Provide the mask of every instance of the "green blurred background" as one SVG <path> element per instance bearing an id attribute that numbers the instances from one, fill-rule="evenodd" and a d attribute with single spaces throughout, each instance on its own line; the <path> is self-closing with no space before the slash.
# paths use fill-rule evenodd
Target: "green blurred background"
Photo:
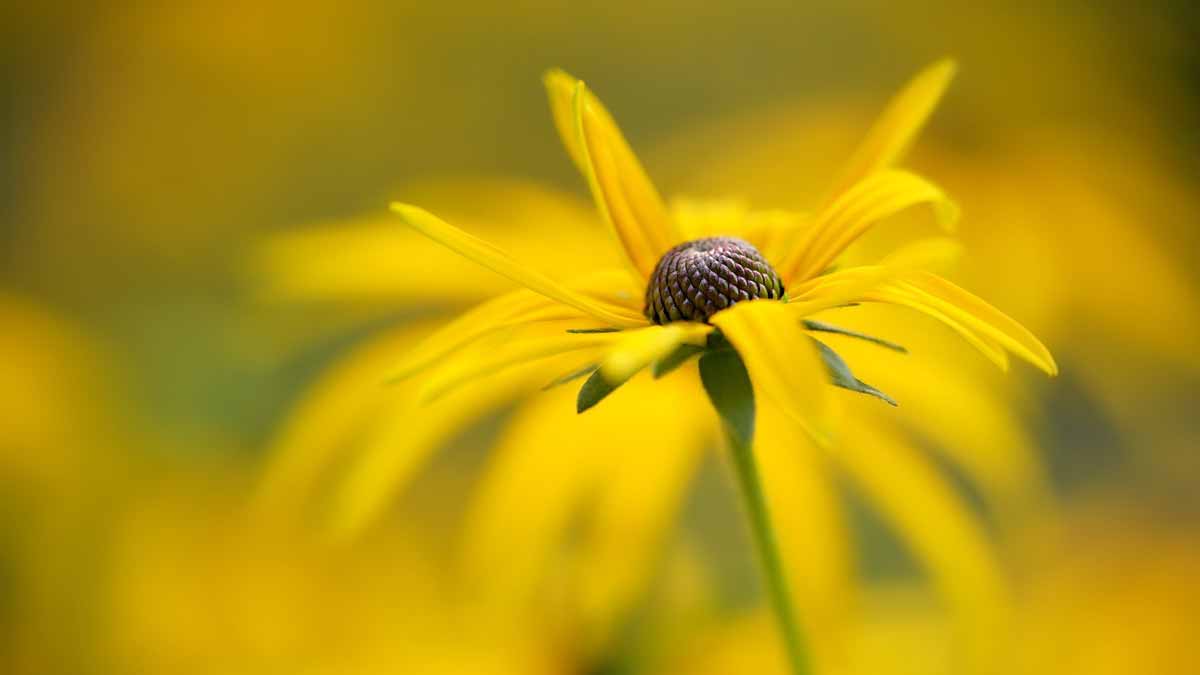
<path id="1" fill-rule="evenodd" d="M 241 533 L 240 499 L 251 491 L 268 445 L 307 385 L 374 327 L 421 317 L 443 318 L 475 298 L 388 303 L 386 296 L 325 301 L 265 294 L 250 259 L 265 239 L 315 223 L 384 216 L 386 203 L 452 178 L 526 179 L 584 197 L 583 186 L 558 144 L 537 78 L 555 65 L 584 78 L 605 100 L 665 193 L 742 197 L 760 206 L 803 206 L 891 92 L 920 67 L 948 54 L 960 61 L 960 75 L 911 162 L 944 184 L 964 207 L 965 278 L 971 288 L 1031 327 L 1058 356 L 1064 374 L 1047 384 L 1015 371 L 1010 394 L 1038 440 L 1061 499 L 1062 526 L 1045 556 L 1023 571 L 1022 623 L 1037 629 L 1004 672 L 1200 672 L 1190 637 L 1200 625 L 1200 299 L 1200 132 L 1200 14 L 1191 3 L 669 3 L 286 3 L 208 2 L 9 5 L 0 10 L 0 200 L 4 258 L 0 342 L 6 386 L 0 423 L 0 668 L 7 672 L 655 672 L 747 672 L 772 634 L 762 618 L 727 612 L 697 619 L 686 589 L 659 589 L 679 611 L 647 620 L 669 648 L 653 660 L 629 655 L 651 648 L 635 638 L 582 658 L 568 636 L 469 630 L 439 616 L 449 601 L 415 581 L 433 575 L 455 517 L 440 489 L 459 499 L 489 433 L 479 428 L 423 477 L 407 518 L 360 551 L 330 553 Z M 899 672 L 946 672 L 941 639 L 924 611 L 900 612 L 886 596 L 878 637 L 862 649 L 922 656 L 886 659 Z M 746 584 L 748 557 L 721 545 L 732 499 L 703 475 L 694 490 L 691 529 L 713 533 L 700 558 L 718 587 Z M 869 569 L 903 581 L 904 553 L 865 514 L 860 524 Z M 700 665 L 685 658 L 696 648 L 711 656 Z"/>

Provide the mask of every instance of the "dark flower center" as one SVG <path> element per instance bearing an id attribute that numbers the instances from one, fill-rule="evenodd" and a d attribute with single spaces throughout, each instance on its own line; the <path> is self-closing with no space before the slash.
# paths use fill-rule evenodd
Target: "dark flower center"
<path id="1" fill-rule="evenodd" d="M 759 298 L 782 299 L 785 292 L 782 280 L 754 246 L 741 239 L 729 237 L 713 237 L 686 242 L 671 249 L 659 260 L 649 281 L 646 294 L 645 316 L 656 324 L 684 321 L 707 322 L 712 315 L 738 302 Z"/>

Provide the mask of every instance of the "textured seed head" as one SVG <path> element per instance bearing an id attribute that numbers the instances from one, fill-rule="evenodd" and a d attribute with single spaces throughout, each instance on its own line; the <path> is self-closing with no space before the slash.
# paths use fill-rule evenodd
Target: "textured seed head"
<path id="1" fill-rule="evenodd" d="M 784 295 L 783 281 L 753 245 L 738 238 L 714 237 L 691 241 L 672 248 L 657 263 L 648 285 L 644 315 L 656 324 L 684 321 L 707 322 L 712 315 L 738 302 L 759 298 L 781 299 Z"/>

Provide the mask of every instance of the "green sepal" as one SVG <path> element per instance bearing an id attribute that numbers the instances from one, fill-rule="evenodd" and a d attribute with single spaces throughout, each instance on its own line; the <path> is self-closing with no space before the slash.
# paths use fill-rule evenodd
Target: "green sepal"
<path id="1" fill-rule="evenodd" d="M 897 402 L 885 393 L 863 382 L 855 377 L 844 360 L 832 349 L 815 338 L 811 338 L 819 349 L 821 357 L 830 375 L 832 383 L 836 386 L 860 393 L 870 395 L 880 399 L 894 406 L 898 406 Z"/>
<path id="2" fill-rule="evenodd" d="M 597 328 L 578 328 L 566 329 L 566 332 L 570 334 L 597 334 L 621 332 L 623 329 L 612 327 L 599 327 Z"/>
<path id="3" fill-rule="evenodd" d="M 542 387 L 542 391 L 546 391 L 571 382 L 584 376 L 593 373 L 599 367 L 595 364 L 591 364 L 575 371 L 570 372 L 556 378 Z"/>
<path id="4" fill-rule="evenodd" d="M 652 366 L 652 375 L 656 380 L 670 373 L 686 362 L 693 356 L 703 353 L 705 349 L 696 345 L 684 344 L 676 348 L 672 353 L 657 361 Z"/>
<path id="5" fill-rule="evenodd" d="M 609 382 L 604 378 L 599 370 L 595 370 L 580 388 L 577 398 L 577 413 L 582 413 L 596 405 L 624 383 L 623 381 L 614 384 Z"/>
<path id="6" fill-rule="evenodd" d="M 831 333 L 863 340 L 891 350 L 903 353 L 908 353 L 908 350 L 902 345 L 856 331 L 814 320 L 805 319 L 802 323 L 807 330 Z"/>
<path id="7" fill-rule="evenodd" d="M 699 371 L 705 391 L 728 433 L 745 447 L 750 447 L 753 439 L 755 420 L 755 402 L 750 377 L 741 358 L 734 349 L 718 348 L 714 350 L 711 346 L 717 341 L 709 338 L 710 349 L 703 354 L 699 361 Z M 718 341 L 728 344 L 722 336 Z"/>

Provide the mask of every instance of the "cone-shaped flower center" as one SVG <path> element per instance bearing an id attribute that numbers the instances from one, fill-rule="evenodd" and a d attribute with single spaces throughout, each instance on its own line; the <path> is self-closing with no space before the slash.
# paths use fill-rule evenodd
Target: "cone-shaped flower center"
<path id="1" fill-rule="evenodd" d="M 645 316 L 656 324 L 684 321 L 707 322 L 712 315 L 738 302 L 759 298 L 779 299 L 784 296 L 784 287 L 780 277 L 754 246 L 743 240 L 731 237 L 713 237 L 686 242 L 667 251 L 657 264 L 649 281 L 646 294 Z"/>

